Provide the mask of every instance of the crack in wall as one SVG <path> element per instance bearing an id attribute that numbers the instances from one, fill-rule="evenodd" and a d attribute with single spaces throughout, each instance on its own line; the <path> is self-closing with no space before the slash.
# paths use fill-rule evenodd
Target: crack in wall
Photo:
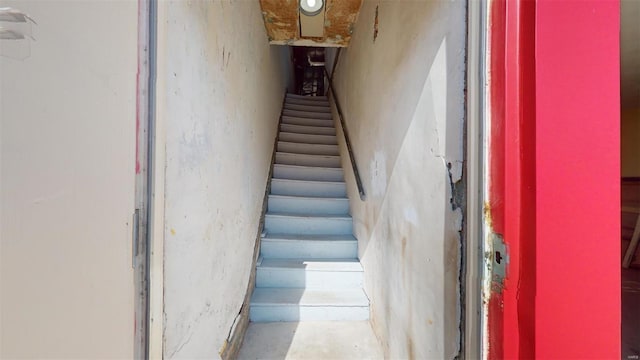
<path id="1" fill-rule="evenodd" d="M 188 325 L 186 330 L 187 336 L 185 336 L 181 342 L 176 348 L 169 356 L 168 358 L 173 358 L 175 354 L 179 352 L 182 348 L 190 342 L 194 332 L 192 328 L 199 324 L 203 317 L 211 312 L 211 303 L 207 302 L 203 310 L 202 310 L 196 315 L 194 320 Z"/>
<path id="2" fill-rule="evenodd" d="M 459 212 L 458 222 L 456 225 L 458 232 L 458 290 L 458 324 L 459 328 L 458 337 L 459 335 L 458 353 L 452 358 L 459 359 L 464 353 L 464 346 L 463 342 L 464 334 L 464 311 L 465 281 L 464 277 L 466 272 L 464 266 L 464 261 L 466 254 L 465 243 L 466 239 L 465 232 L 466 209 L 467 183 L 464 171 L 464 161 L 455 161 L 454 164 L 447 162 L 447 171 L 451 191 L 450 202 L 452 210 Z"/>

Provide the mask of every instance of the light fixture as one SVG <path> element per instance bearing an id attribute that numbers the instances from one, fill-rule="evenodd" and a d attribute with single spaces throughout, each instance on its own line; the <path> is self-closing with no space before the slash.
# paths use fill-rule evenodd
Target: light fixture
<path id="1" fill-rule="evenodd" d="M 324 4 L 324 0 L 300 0 L 300 9 L 303 14 L 307 16 L 314 16 L 318 14 L 322 11 Z"/>
<path id="2" fill-rule="evenodd" d="M 31 24 L 35 24 L 34 20 L 26 14 L 19 10 L 7 7 L 0 7 L 0 40 L 18 40 L 23 39 L 27 36 L 33 39 L 31 35 Z"/>

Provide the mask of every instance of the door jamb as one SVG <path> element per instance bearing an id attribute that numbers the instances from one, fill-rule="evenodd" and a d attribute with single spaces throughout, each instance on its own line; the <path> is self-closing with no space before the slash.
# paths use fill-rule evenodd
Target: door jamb
<path id="1" fill-rule="evenodd" d="M 485 152 L 485 96 L 486 12 L 486 0 L 477 1 L 469 0 L 467 4 L 467 91 L 466 128 L 467 190 L 466 245 L 464 261 L 465 277 L 463 315 L 463 357 L 471 359 L 480 359 L 483 352 L 482 329 L 484 325 L 483 316 L 484 312 L 482 300 L 483 258 L 484 249 L 483 238 L 483 205 L 485 177 L 483 166 L 483 159 Z"/>

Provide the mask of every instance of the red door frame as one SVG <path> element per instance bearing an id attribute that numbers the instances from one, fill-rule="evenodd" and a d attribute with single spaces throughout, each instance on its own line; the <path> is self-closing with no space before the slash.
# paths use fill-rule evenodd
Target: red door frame
<path id="1" fill-rule="evenodd" d="M 488 308 L 488 358 L 620 358 L 620 240 L 619 63 L 619 0 L 558 1 L 554 0 L 492 0 L 489 9 L 489 94 L 490 99 L 489 188 L 488 208 L 492 232 L 503 236 L 509 256 L 505 277 L 500 286 L 493 286 Z"/>

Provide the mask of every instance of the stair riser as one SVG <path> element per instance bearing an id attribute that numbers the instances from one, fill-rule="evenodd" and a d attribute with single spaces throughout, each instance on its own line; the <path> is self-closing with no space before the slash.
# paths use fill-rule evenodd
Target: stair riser
<path id="1" fill-rule="evenodd" d="M 289 93 L 285 95 L 287 99 L 298 99 L 312 101 L 327 101 L 327 96 L 307 96 Z"/>
<path id="2" fill-rule="evenodd" d="M 286 116 L 301 117 L 305 118 L 318 119 L 322 119 L 331 120 L 332 118 L 332 114 L 330 113 L 307 112 L 305 111 L 289 110 L 285 109 L 283 111 L 283 115 Z"/>
<path id="3" fill-rule="evenodd" d="M 256 273 L 256 287 L 265 288 L 295 288 L 318 289 L 330 290 L 331 289 L 347 289 L 362 288 L 363 280 L 362 272 L 350 271 L 306 271 L 303 269 L 290 269 L 264 268 L 258 267 Z"/>
<path id="4" fill-rule="evenodd" d="M 338 146 L 334 145 L 307 144 L 283 142 L 278 142 L 277 149 L 278 152 L 283 152 L 300 154 L 321 155 L 339 156 L 339 150 Z"/>
<path id="5" fill-rule="evenodd" d="M 300 306 L 294 305 L 272 306 L 260 306 L 252 305 L 250 309 L 250 320 L 254 322 L 299 321 L 363 321 L 369 319 L 369 308 L 366 306 Z"/>
<path id="6" fill-rule="evenodd" d="M 261 255 L 265 258 L 297 259 L 301 258 L 310 259 L 330 259 L 353 258 L 357 258 L 357 242 L 353 241 L 321 241 L 299 240 L 278 241 L 263 239 L 261 243 Z"/>
<path id="7" fill-rule="evenodd" d="M 305 104 L 298 104 L 286 103 L 285 105 L 285 109 L 288 110 L 302 111 L 311 112 L 315 112 L 330 113 L 331 111 L 329 107 L 328 106 L 324 106 L 320 104 L 317 105 L 313 104 L 309 105 Z"/>
<path id="8" fill-rule="evenodd" d="M 279 137 L 280 141 L 300 143 L 311 144 L 318 144 L 337 145 L 337 140 L 336 136 L 316 135 L 312 135 L 280 132 Z"/>
<path id="9" fill-rule="evenodd" d="M 305 180 L 316 181 L 328 181 L 339 182 L 343 181 L 344 177 L 342 169 L 334 168 L 303 167 L 293 167 L 275 164 L 274 167 L 273 177 L 277 179 Z"/>
<path id="10" fill-rule="evenodd" d="M 295 165 L 304 166 L 327 167 L 340 168 L 341 166 L 340 157 L 334 157 L 315 155 L 294 154 L 284 153 L 276 153 L 276 164 Z"/>
<path id="11" fill-rule="evenodd" d="M 346 185 L 343 183 L 297 183 L 281 181 L 277 179 L 272 179 L 271 186 L 271 193 L 278 195 L 303 196 L 328 197 L 346 197 Z"/>
<path id="12" fill-rule="evenodd" d="M 304 118 L 292 117 L 287 116 L 283 116 L 282 121 L 283 124 L 288 124 L 306 126 L 310 126 L 325 127 L 334 128 L 335 126 L 333 120 L 320 120 Z"/>
<path id="13" fill-rule="evenodd" d="M 326 100 L 307 100 L 299 99 L 287 98 L 285 104 L 286 105 L 292 104 L 293 105 L 301 105 L 316 106 L 320 106 L 329 107 L 329 102 Z"/>
<path id="14" fill-rule="evenodd" d="M 347 215 L 349 211 L 349 206 L 348 199 L 328 199 L 316 198 L 312 199 L 308 198 L 286 198 L 274 196 L 269 196 L 268 201 L 268 211 L 274 212 L 308 214 L 343 215 Z"/>
<path id="15" fill-rule="evenodd" d="M 342 219 L 336 218 L 316 218 L 302 217 L 272 216 L 267 214 L 265 217 L 265 228 L 268 233 L 287 234 L 329 234 L 333 235 L 348 234 L 352 234 L 352 222 L 351 218 Z"/>
<path id="16" fill-rule="evenodd" d="M 280 130 L 286 132 L 303 134 L 320 135 L 335 135 L 336 133 L 335 128 L 331 127 L 303 126 L 299 125 L 285 124 L 280 125 Z"/>

